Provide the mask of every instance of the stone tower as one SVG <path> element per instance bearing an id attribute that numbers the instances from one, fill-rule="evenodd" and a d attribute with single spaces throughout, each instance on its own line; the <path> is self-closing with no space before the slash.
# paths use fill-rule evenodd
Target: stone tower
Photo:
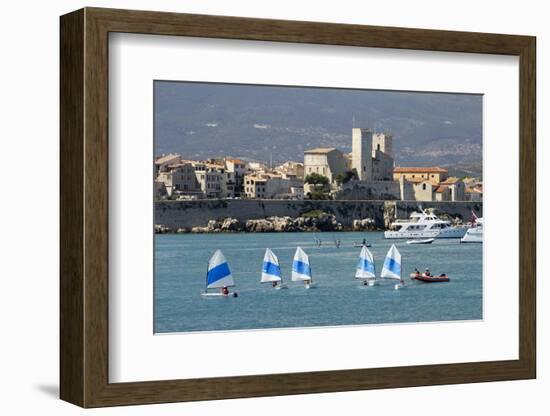
<path id="1" fill-rule="evenodd" d="M 371 180 L 372 174 L 372 160 L 373 138 L 373 133 L 369 129 L 353 128 L 352 131 L 352 169 L 356 170 L 360 180 L 364 181 Z"/>
<path id="2" fill-rule="evenodd" d="M 385 133 L 377 133 L 373 135 L 373 151 L 379 150 L 389 156 L 393 157 L 393 138 L 391 134 Z"/>

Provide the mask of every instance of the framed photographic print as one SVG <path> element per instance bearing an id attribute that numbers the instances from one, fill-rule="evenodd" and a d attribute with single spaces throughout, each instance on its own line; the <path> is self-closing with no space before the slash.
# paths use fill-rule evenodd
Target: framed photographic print
<path id="1" fill-rule="evenodd" d="M 61 399 L 86 407 L 266 396 L 535 378 L 536 373 L 535 292 L 536 199 L 535 188 L 535 37 L 105 9 L 85 8 L 61 17 Z"/>

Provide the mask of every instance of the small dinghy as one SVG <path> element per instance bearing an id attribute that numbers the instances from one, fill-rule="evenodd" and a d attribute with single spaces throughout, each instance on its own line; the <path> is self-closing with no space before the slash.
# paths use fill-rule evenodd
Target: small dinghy
<path id="1" fill-rule="evenodd" d="M 362 280 L 364 285 L 368 286 L 372 286 L 376 283 L 375 266 L 373 256 L 366 246 L 362 246 L 362 249 L 360 254 L 358 263 L 356 269 L 355 279 Z"/>
<path id="2" fill-rule="evenodd" d="M 442 282 L 448 282 L 450 281 L 450 277 L 445 274 L 441 274 L 438 276 L 431 275 L 426 275 L 426 273 L 419 274 L 415 273 L 411 273 L 411 279 L 427 283 Z"/>
<path id="3" fill-rule="evenodd" d="M 235 286 L 233 278 L 227 262 L 221 250 L 216 250 L 209 262 L 207 267 L 205 292 L 200 294 L 204 297 L 238 297 L 237 292 L 229 293 L 229 287 Z M 217 292 L 208 292 L 209 289 L 217 289 Z"/>
<path id="4" fill-rule="evenodd" d="M 365 247 L 370 248 L 372 245 L 369 243 L 357 243 L 353 245 L 353 247 L 358 248 Z"/>
<path id="5" fill-rule="evenodd" d="M 304 282 L 305 288 L 308 289 L 315 287 L 313 282 L 311 269 L 308 256 L 301 247 L 297 247 L 293 261 L 292 268 L 292 281 L 300 281 Z"/>
<path id="6" fill-rule="evenodd" d="M 428 239 L 419 239 L 409 240 L 405 243 L 410 244 L 429 244 L 433 243 L 434 239 L 435 238 L 430 238 Z"/>
<path id="7" fill-rule="evenodd" d="M 398 280 L 399 282 L 394 285 L 395 291 L 404 287 L 404 282 L 401 276 L 401 255 L 395 245 L 392 245 L 388 252 L 386 256 L 381 274 L 381 278 L 384 279 Z"/>
<path id="8" fill-rule="evenodd" d="M 282 283 L 282 275 L 280 266 L 279 261 L 277 257 L 271 249 L 267 248 L 265 253 L 262 267 L 262 271 L 260 283 L 270 283 L 274 289 L 287 289 L 287 285 Z"/>

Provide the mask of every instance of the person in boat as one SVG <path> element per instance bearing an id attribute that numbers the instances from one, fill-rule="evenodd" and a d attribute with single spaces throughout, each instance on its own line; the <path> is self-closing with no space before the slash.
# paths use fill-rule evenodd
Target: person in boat
<path id="1" fill-rule="evenodd" d="M 272 283 L 272 287 L 274 287 L 274 288 L 278 286 L 278 282 L 277 281 L 273 281 Z"/>
<path id="2" fill-rule="evenodd" d="M 307 285 L 309 285 L 311 282 L 311 280 L 307 279 L 309 280 L 304 280 L 304 284 Z"/>
<path id="3" fill-rule="evenodd" d="M 224 286 L 222 289 L 222 295 L 226 296 L 229 295 L 229 291 L 228 287 Z"/>
<path id="4" fill-rule="evenodd" d="M 363 238 L 362 243 L 363 246 L 366 246 L 367 244 L 366 240 L 367 239 Z"/>
<path id="5" fill-rule="evenodd" d="M 426 268 L 424 275 L 427 277 L 431 277 L 431 274 L 428 268 Z"/>
<path id="6" fill-rule="evenodd" d="M 415 277 L 420 277 L 420 272 L 416 267 L 414 271 Z"/>

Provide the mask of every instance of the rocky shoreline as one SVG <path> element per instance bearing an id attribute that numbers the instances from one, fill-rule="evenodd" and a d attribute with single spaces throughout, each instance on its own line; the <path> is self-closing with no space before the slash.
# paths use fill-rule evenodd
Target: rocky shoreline
<path id="1" fill-rule="evenodd" d="M 370 218 L 358 219 L 354 220 L 351 227 L 346 227 L 336 220 L 335 215 L 322 215 L 317 217 L 307 216 L 302 216 L 295 218 L 288 216 L 279 217 L 277 216 L 268 217 L 263 219 L 250 219 L 245 222 L 229 217 L 221 219 L 211 219 L 206 226 L 197 226 L 190 228 L 179 228 L 175 229 L 159 224 L 155 225 L 155 233 L 159 234 L 174 233 L 227 233 L 250 232 L 254 233 L 277 232 L 329 232 L 352 231 L 378 231 L 375 220 Z"/>

